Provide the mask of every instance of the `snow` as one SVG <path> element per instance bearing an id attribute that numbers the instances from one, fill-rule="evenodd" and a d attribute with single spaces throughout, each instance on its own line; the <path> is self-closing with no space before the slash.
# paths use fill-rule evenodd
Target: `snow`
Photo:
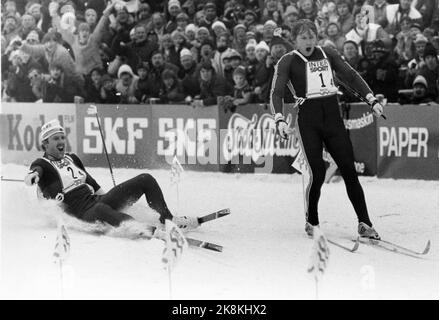
<path id="1" fill-rule="evenodd" d="M 302 178 L 298 175 L 230 174 L 206 172 L 184 172 L 179 187 L 179 204 L 176 189 L 170 182 L 170 172 L 166 170 L 148 171 L 159 181 L 169 206 L 173 212 L 182 215 L 202 215 L 224 208 L 231 208 L 231 215 L 204 225 L 187 236 L 224 245 L 223 253 L 194 248 L 188 248 L 172 274 L 170 295 L 168 274 L 161 261 L 164 244 L 159 240 L 134 240 L 123 238 L 124 232 L 114 233 L 110 236 L 93 234 L 94 227 L 63 215 L 52 202 L 40 203 L 36 198 L 36 189 L 17 182 L 1 181 L 1 249 L 0 298 L 49 299 L 248 299 L 314 299 L 316 295 L 314 279 L 307 271 L 313 242 L 305 236 L 302 189 Z M 429 238 L 432 242 L 432 249 L 424 259 L 417 259 L 362 245 L 355 254 L 331 245 L 328 268 L 318 285 L 320 299 L 439 299 L 439 293 L 439 209 L 439 181 L 377 179 L 373 177 L 361 177 L 372 221 L 383 238 L 417 250 L 422 250 Z M 327 237 L 349 247 L 356 234 L 357 222 L 342 182 L 324 184 L 319 208 L 322 231 Z M 64 216 L 71 242 L 71 252 L 63 267 L 63 280 L 61 285 L 59 265 L 54 263 L 53 254 L 57 230 L 56 221 L 60 214 Z M 154 223 L 158 215 L 147 207 L 142 198 L 133 208 L 127 211 L 139 220 Z M 4 164 L 0 171 L 4 178 L 22 179 L 28 169 L 22 165 Z M 106 168 L 90 168 L 89 171 L 107 191 L 112 185 L 111 178 Z M 115 169 L 114 174 L 117 182 L 122 182 L 147 170 Z"/>

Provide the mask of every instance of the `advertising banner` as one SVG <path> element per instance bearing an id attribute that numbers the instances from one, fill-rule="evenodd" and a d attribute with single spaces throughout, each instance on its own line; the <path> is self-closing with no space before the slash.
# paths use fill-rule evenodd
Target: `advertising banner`
<path id="1" fill-rule="evenodd" d="M 154 143 L 151 125 L 151 106 L 147 105 L 96 105 L 99 119 L 99 125 L 96 115 L 89 115 L 87 111 L 89 104 L 77 105 L 77 112 L 78 154 L 83 161 L 87 166 L 100 167 L 108 167 L 108 163 L 106 158 L 103 141 L 101 135 L 101 130 L 103 135 L 107 152 L 112 166 L 119 168 L 148 168 L 151 166 L 154 147 Z"/>
<path id="2" fill-rule="evenodd" d="M 295 124 L 296 110 L 289 105 L 285 107 L 286 120 L 293 129 L 293 135 L 287 140 L 281 139 L 276 133 L 276 131 L 274 119 L 267 105 L 261 104 L 251 104 L 253 105 L 238 106 L 233 114 L 219 109 L 221 128 L 227 129 L 221 131 L 221 171 L 228 172 L 288 173 L 296 171 L 291 166 L 293 160 L 297 155 L 299 151 L 299 145 L 296 139 L 297 135 L 294 128 Z"/>
<path id="3" fill-rule="evenodd" d="M 12 103 L 1 102 L 0 127 L 0 137 L 1 157 L 2 163 L 13 163 L 29 165 L 37 158 L 43 155 L 40 138 L 41 127 L 44 123 L 57 118 L 65 128 L 67 141 L 66 148 L 66 152 L 77 152 L 76 113 L 74 104 L 58 104 Z"/>
<path id="4" fill-rule="evenodd" d="M 378 177 L 391 178 L 425 179 L 428 180 L 439 180 L 439 105 L 392 105 L 386 106 L 385 111 L 388 120 L 378 119 Z"/>
<path id="5" fill-rule="evenodd" d="M 347 119 L 344 119 L 345 126 L 348 131 L 353 147 L 356 171 L 360 175 L 374 176 L 377 172 L 377 132 L 376 128 L 377 126 L 374 115 L 371 112 L 370 107 L 363 103 L 353 103 L 348 105 Z"/>
<path id="6" fill-rule="evenodd" d="M 220 127 L 218 115 L 218 107 L 215 106 L 202 108 L 194 108 L 188 105 L 152 105 L 151 137 L 154 145 L 150 153 L 152 168 L 167 168 L 172 162 L 175 154 L 182 166 L 186 169 L 192 170 L 215 171 L 219 171 L 219 135 Z"/>

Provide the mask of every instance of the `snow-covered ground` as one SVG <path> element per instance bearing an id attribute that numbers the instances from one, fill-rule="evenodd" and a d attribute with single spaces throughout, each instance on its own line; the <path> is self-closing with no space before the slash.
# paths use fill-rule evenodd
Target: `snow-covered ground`
<path id="1" fill-rule="evenodd" d="M 170 209 L 182 215 L 201 215 L 227 207 L 231 209 L 231 215 L 204 225 L 199 229 L 190 233 L 191 237 L 224 245 L 224 252 L 218 253 L 202 249 L 189 248 L 172 274 L 172 299 L 315 299 L 315 281 L 307 272 L 313 242 L 305 236 L 301 177 L 297 175 L 267 175 L 185 172 L 180 183 L 178 205 L 176 187 L 170 185 L 170 171 L 152 170 L 153 174 L 161 185 Z M 426 259 L 416 259 L 362 245 L 356 253 L 350 253 L 331 245 L 328 269 L 319 284 L 319 299 L 439 299 L 439 181 L 387 180 L 362 177 L 361 182 L 365 191 L 372 220 L 382 237 L 414 249 L 423 248 L 428 238 L 432 240 L 432 248 Z M 64 298 L 83 299 L 170 299 L 168 275 L 161 261 L 163 242 L 159 240 L 134 240 L 113 236 L 99 236 L 86 231 L 90 227 L 72 219 L 66 219 L 71 243 L 71 253 L 63 268 Z M 56 216 L 60 214 L 50 203 L 43 205 L 36 199 L 35 189 L 27 187 L 22 183 L 2 181 L 0 186 L 1 198 L 1 249 L 0 298 L 61 298 L 60 272 L 52 257 L 56 236 Z M 323 185 L 320 207 L 321 228 L 327 237 L 349 246 L 356 234 L 357 222 L 342 182 Z M 140 220 L 153 221 L 157 217 L 143 199 L 129 212 Z M 27 167 L 9 164 L 1 166 L 1 174 L 6 178 L 23 179 Z M 108 169 L 90 167 L 89 171 L 107 191 L 112 185 Z M 130 169 L 115 169 L 116 182 L 121 182 L 145 171 Z"/>

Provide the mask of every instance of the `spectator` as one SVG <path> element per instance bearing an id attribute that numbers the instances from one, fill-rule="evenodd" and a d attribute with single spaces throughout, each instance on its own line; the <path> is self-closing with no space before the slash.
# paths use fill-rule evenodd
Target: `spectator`
<path id="1" fill-rule="evenodd" d="M 140 3 L 139 5 L 139 9 L 137 13 L 137 23 L 138 25 L 142 25 L 147 29 L 145 30 L 149 30 L 152 22 L 152 14 L 150 5 L 147 3 Z"/>
<path id="2" fill-rule="evenodd" d="M 222 77 L 224 77 L 224 60 L 223 62 L 224 55 L 229 46 L 229 37 L 227 33 L 222 33 L 216 40 L 216 49 L 213 58 L 213 66 L 215 70 L 215 73 L 221 76 Z"/>
<path id="3" fill-rule="evenodd" d="M 164 56 L 160 51 L 156 51 L 152 54 L 151 63 L 151 67 L 149 71 L 148 78 L 148 84 L 150 96 L 153 98 L 160 98 L 160 93 L 162 89 L 161 82 L 162 84 L 162 74 L 165 69 L 169 69 L 178 74 L 178 67 L 165 61 Z"/>
<path id="4" fill-rule="evenodd" d="M 235 49 L 231 49 L 229 48 L 224 54 L 223 58 L 224 70 L 224 77 L 228 85 L 228 86 L 233 87 L 234 84 L 233 75 L 234 70 L 241 64 L 242 60 L 242 58 L 240 54 Z"/>
<path id="5" fill-rule="evenodd" d="M 18 20 L 16 16 L 12 14 L 10 14 L 5 18 L 3 27 L 2 34 L 5 38 L 8 45 L 10 43 L 11 39 L 15 38 L 18 36 L 19 32 Z"/>
<path id="6" fill-rule="evenodd" d="M 437 90 L 436 84 L 439 78 L 439 71 L 438 56 L 436 48 L 430 43 L 427 43 L 424 50 L 424 60 L 425 64 L 419 69 L 418 75 L 422 76 L 426 79 L 427 83 L 427 95 L 434 100 L 436 100 L 438 96 L 439 92 Z"/>
<path id="7" fill-rule="evenodd" d="M 258 60 L 258 64 L 256 66 L 254 84 L 253 82 L 254 90 L 254 95 L 258 102 L 265 102 L 271 85 L 269 81 L 271 75 L 271 71 L 272 65 L 266 62 L 269 54 L 270 49 L 267 44 L 263 40 L 256 45 L 255 51 L 256 59 Z"/>
<path id="8" fill-rule="evenodd" d="M 55 21 L 59 31 L 63 37 L 63 38 L 71 47 L 75 56 L 76 68 L 77 71 L 84 76 L 89 75 L 94 68 L 100 68 L 102 65 L 101 55 L 97 54 L 99 51 L 99 45 L 103 35 L 107 30 L 108 21 L 111 10 L 113 10 L 113 4 L 109 4 L 105 10 L 92 34 L 89 24 L 84 22 L 78 25 L 78 34 L 76 35 L 69 29 L 62 28 L 59 20 L 59 16 L 53 16 L 53 20 Z"/>
<path id="9" fill-rule="evenodd" d="M 209 40 L 205 40 L 201 45 L 200 50 L 200 63 L 202 63 L 206 62 L 214 64 L 214 57 L 216 52 L 215 52 L 213 43 Z"/>
<path id="10" fill-rule="evenodd" d="M 44 102 L 78 103 L 83 103 L 84 101 L 85 93 L 83 83 L 76 81 L 76 79 L 70 76 L 70 74 L 66 72 L 63 66 L 59 63 L 54 63 L 49 66 L 50 79 L 47 81 L 45 93 L 43 97 Z"/>
<path id="11" fill-rule="evenodd" d="M 172 44 L 170 48 L 169 57 L 169 62 L 179 67 L 181 67 L 180 60 L 180 53 L 183 49 L 188 47 L 187 42 L 186 44 L 186 39 L 183 32 L 178 30 L 176 30 L 172 32 L 171 36 Z"/>
<path id="12" fill-rule="evenodd" d="M 428 96 L 427 91 L 427 81 L 423 76 L 419 75 L 418 75 L 413 82 L 412 93 L 408 96 L 404 94 L 401 94 L 398 101 L 401 104 L 426 104 L 432 102 L 433 100 Z"/>
<path id="13" fill-rule="evenodd" d="M 136 67 L 139 78 L 137 82 L 137 87 L 135 91 L 135 96 L 137 100 L 141 103 L 145 103 L 148 99 L 150 97 L 150 93 L 148 79 L 148 66 L 147 68 L 148 63 L 141 63 Z"/>
<path id="14" fill-rule="evenodd" d="M 167 104 L 180 104 L 184 103 L 185 95 L 182 88 L 181 84 L 178 79 L 176 74 L 174 71 L 167 69 L 162 74 L 162 91 L 160 97 L 160 103 Z"/>
<path id="15" fill-rule="evenodd" d="M 90 76 L 86 79 L 85 94 L 85 101 L 83 102 L 88 102 L 93 103 L 91 102 L 100 103 L 101 101 L 101 89 L 102 77 L 104 73 L 102 69 L 98 68 L 94 68 L 90 73 Z"/>
<path id="16" fill-rule="evenodd" d="M 119 103 L 120 99 L 115 87 L 115 82 L 113 78 L 109 75 L 108 74 L 104 74 L 101 79 L 101 83 L 100 98 L 102 103 L 109 104 L 115 104 Z"/>
<path id="17" fill-rule="evenodd" d="M 363 8 L 362 10 L 355 15 L 355 28 L 350 31 L 346 34 L 346 40 L 354 41 L 358 45 L 361 55 L 366 56 L 368 55 L 368 50 L 372 43 L 376 40 L 382 40 L 384 44 L 389 49 L 391 41 L 389 36 L 380 25 L 370 23 L 369 18 L 370 14 L 367 9 Z"/>
<path id="18" fill-rule="evenodd" d="M 212 25 L 212 29 L 214 33 L 216 39 L 217 38 L 223 33 L 226 33 L 227 31 L 227 29 L 225 25 L 222 21 L 216 20 Z"/>
<path id="19" fill-rule="evenodd" d="M 87 8 L 84 15 L 85 17 L 85 22 L 89 25 L 91 33 L 92 32 L 94 32 L 94 30 L 97 24 L 98 20 L 98 16 L 94 8 Z"/>
<path id="20" fill-rule="evenodd" d="M 317 17 L 318 11 L 317 2 L 312 0 L 299 0 L 298 3 L 299 15 L 299 19 L 308 19 L 312 21 L 315 21 Z"/>
<path id="21" fill-rule="evenodd" d="M 44 36 L 41 44 L 31 45 L 26 43 L 22 43 L 16 42 L 17 47 L 21 44 L 21 49 L 25 52 L 29 54 L 34 58 L 38 60 L 39 59 L 45 60 L 49 67 L 55 64 L 63 67 L 63 73 L 68 75 L 68 77 L 73 77 L 75 83 L 79 83 L 83 87 L 84 80 L 80 73 L 77 71 L 75 63 L 68 51 L 60 44 L 62 37 L 58 32 L 51 31 Z"/>
<path id="22" fill-rule="evenodd" d="M 145 61 L 150 63 L 151 59 L 152 53 L 159 48 L 158 44 L 152 41 L 149 41 L 148 38 L 145 26 L 140 24 L 134 28 L 134 40 L 126 45 L 126 49 L 127 61 L 131 68 L 135 69 L 141 62 Z"/>
<path id="23" fill-rule="evenodd" d="M 118 74 L 118 79 L 115 86 L 116 90 L 120 97 L 119 103 L 126 104 L 133 104 L 139 102 L 136 97 L 136 93 L 138 78 L 134 73 L 129 65 L 125 64 L 119 67 Z"/>
<path id="24" fill-rule="evenodd" d="M 353 14 L 352 13 L 352 2 L 348 0 L 339 0 L 337 3 L 338 22 L 340 26 L 342 36 L 343 35 L 344 36 L 355 27 L 355 19 Z"/>
<path id="25" fill-rule="evenodd" d="M 245 48 L 247 43 L 246 36 L 246 28 L 244 24 L 237 24 L 233 29 L 233 40 L 231 46 L 231 48 L 235 49 L 241 56 L 245 56 Z"/>
<path id="26" fill-rule="evenodd" d="M 192 52 L 185 48 L 180 52 L 180 59 L 181 67 L 178 73 L 178 76 L 181 81 L 183 88 L 183 92 L 188 96 L 193 97 L 199 94 L 199 83 L 198 85 L 199 70 L 193 56 Z"/>
<path id="27" fill-rule="evenodd" d="M 28 54 L 20 50 L 15 50 L 17 51 L 13 51 L 9 57 L 11 64 L 8 75 L 7 76 L 8 80 L 6 90 L 7 95 L 17 102 L 33 102 L 37 100 L 37 97 L 34 95 L 28 75 L 30 69 L 35 68 L 41 69 L 41 65 L 34 59 Z"/>
<path id="28" fill-rule="evenodd" d="M 196 40 L 197 27 L 193 24 L 188 24 L 185 29 L 185 35 L 187 39 L 191 46 L 196 46 L 197 41 Z M 200 45 L 200 43 L 197 44 Z"/>
<path id="29" fill-rule="evenodd" d="M 33 1 L 29 1 L 26 6 L 26 13 L 30 14 L 31 15 L 35 18 L 37 28 L 41 30 L 44 34 L 48 32 L 50 27 L 51 27 L 51 19 L 48 10 L 42 10 L 42 7 L 40 3 L 37 3 Z"/>
<path id="30" fill-rule="evenodd" d="M 201 21 L 200 27 L 201 26 L 205 26 L 203 27 L 211 28 L 211 25 L 218 19 L 217 12 L 217 8 L 216 4 L 212 1 L 208 1 L 204 6 L 203 10 L 204 10 L 205 15 L 205 19 Z"/>
<path id="31" fill-rule="evenodd" d="M 176 20 L 177 16 L 181 11 L 181 6 L 179 1 L 177 0 L 170 0 L 168 3 L 168 13 L 169 13 L 168 17 L 167 22 L 165 25 L 165 33 L 171 34 L 173 31 L 177 29 L 177 22 Z"/>
<path id="32" fill-rule="evenodd" d="M 299 16 L 299 12 L 297 8 L 293 5 L 289 5 L 285 10 L 283 17 L 283 24 L 286 28 L 291 29 L 295 21 L 296 22 L 297 21 Z"/>
<path id="33" fill-rule="evenodd" d="M 24 14 L 21 18 L 21 27 L 19 30 L 18 34 L 21 39 L 26 39 L 28 35 L 31 31 L 33 31 L 37 33 L 39 37 L 43 35 L 42 31 L 37 28 L 35 19 L 32 15 L 26 14 Z"/>
<path id="34" fill-rule="evenodd" d="M 248 9 L 244 12 L 244 25 L 245 25 L 247 30 L 253 30 L 255 27 L 258 21 L 258 16 L 257 14 L 254 10 Z"/>
<path id="35" fill-rule="evenodd" d="M 415 22 L 421 24 L 422 22 L 422 15 L 411 5 L 413 0 L 399 0 L 399 4 L 386 5 L 386 20 L 387 24 L 386 31 L 390 34 L 396 35 L 400 30 L 400 22 L 402 18 L 406 16 L 410 18 L 412 22 Z"/>
<path id="36" fill-rule="evenodd" d="M 264 42 L 268 45 L 269 45 L 273 36 L 273 33 L 276 28 L 277 28 L 277 24 L 272 20 L 269 20 L 265 22 L 263 26 L 262 38 Z"/>
<path id="37" fill-rule="evenodd" d="M 372 51 L 373 53 L 373 58 L 370 71 L 371 75 L 370 76 L 371 82 L 369 83 L 373 91 L 377 94 L 383 94 L 389 102 L 396 102 L 398 98 L 398 66 L 397 66 L 394 58 L 381 40 L 376 40 L 373 45 Z"/>
<path id="38" fill-rule="evenodd" d="M 404 17 L 401 22 L 401 31 L 395 36 L 396 41 L 395 53 L 399 55 L 400 61 L 407 61 L 411 59 L 413 54 L 412 51 L 412 38 L 410 28 L 411 30 L 411 22 L 408 17 Z"/>
<path id="39" fill-rule="evenodd" d="M 152 16 L 152 22 L 150 28 L 150 30 L 155 32 L 155 33 L 158 37 L 160 43 L 162 38 L 165 33 L 165 20 L 162 14 L 158 12 L 155 12 Z"/>
<path id="40" fill-rule="evenodd" d="M 40 37 L 39 33 L 35 30 L 31 30 L 27 35 L 26 39 L 25 40 L 29 45 L 33 45 L 40 44 Z"/>
<path id="41" fill-rule="evenodd" d="M 387 17 L 386 19 L 387 8 L 388 4 L 386 0 L 374 0 L 373 2 L 374 18 L 374 22 L 377 24 L 381 25 L 381 27 L 386 28 L 387 24 Z"/>
<path id="42" fill-rule="evenodd" d="M 205 107 L 215 105 L 217 104 L 217 98 L 220 97 L 226 96 L 231 94 L 231 89 L 226 82 L 222 76 L 215 73 L 215 70 L 211 64 L 207 62 L 202 64 L 200 71 L 200 95 L 196 96 L 192 104 L 195 107 Z"/>
<path id="43" fill-rule="evenodd" d="M 234 88 L 233 99 L 233 104 L 236 108 L 236 106 L 248 104 L 251 100 L 252 92 L 253 91 L 248 82 L 246 78 L 247 77 L 246 70 L 243 66 L 238 66 L 233 73 Z"/>
<path id="44" fill-rule="evenodd" d="M 264 7 L 262 13 L 261 22 L 265 22 L 269 20 L 275 21 L 274 22 L 278 25 L 282 25 L 282 14 L 280 9 L 282 8 L 280 1 L 276 0 L 264 0 Z"/>
<path id="45" fill-rule="evenodd" d="M 185 12 L 181 12 L 177 15 L 176 20 L 177 26 L 176 30 L 177 29 L 181 31 L 184 32 L 186 27 L 189 23 L 189 17 Z"/>
<path id="46" fill-rule="evenodd" d="M 346 40 L 344 36 L 341 33 L 341 31 L 339 25 L 335 22 L 330 22 L 327 26 L 325 30 L 325 36 L 324 40 L 329 40 L 333 43 L 336 50 L 340 52 L 343 50 L 343 46 Z M 323 41 L 320 42 L 323 43 Z"/>
<path id="47" fill-rule="evenodd" d="M 250 84 L 252 84 L 255 78 L 256 66 L 258 63 L 255 52 L 256 50 L 256 44 L 257 46 L 256 40 L 252 39 L 248 41 L 248 42 L 245 49 L 245 52 L 243 64 L 246 68 L 247 79 Z"/>
<path id="48" fill-rule="evenodd" d="M 407 67 L 408 68 L 406 77 L 405 82 L 405 87 L 410 87 L 414 80 L 421 67 L 425 65 L 424 58 L 424 53 L 425 47 L 428 42 L 424 35 L 418 33 L 414 42 L 415 46 L 415 54 L 413 59 L 408 62 Z"/>
<path id="49" fill-rule="evenodd" d="M 344 42 L 342 53 L 346 61 L 353 69 L 358 70 L 361 57 L 359 54 L 358 45 L 353 41 L 348 40 Z"/>

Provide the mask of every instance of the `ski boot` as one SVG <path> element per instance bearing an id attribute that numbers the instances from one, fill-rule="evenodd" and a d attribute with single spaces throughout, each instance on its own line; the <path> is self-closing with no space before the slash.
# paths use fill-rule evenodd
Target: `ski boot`
<path id="1" fill-rule="evenodd" d="M 358 232 L 360 236 L 360 237 L 372 239 L 377 240 L 382 240 L 376 230 L 372 227 L 363 222 L 360 222 L 358 226 Z"/>
<path id="2" fill-rule="evenodd" d="M 185 231 L 196 229 L 200 225 L 197 217 L 183 216 L 174 216 L 172 220 L 179 228 Z"/>
<path id="3" fill-rule="evenodd" d="M 305 227 L 305 231 L 307 235 L 311 238 L 313 238 L 314 234 L 314 228 L 318 228 L 319 226 L 320 225 L 314 226 L 308 222 L 306 222 Z"/>

